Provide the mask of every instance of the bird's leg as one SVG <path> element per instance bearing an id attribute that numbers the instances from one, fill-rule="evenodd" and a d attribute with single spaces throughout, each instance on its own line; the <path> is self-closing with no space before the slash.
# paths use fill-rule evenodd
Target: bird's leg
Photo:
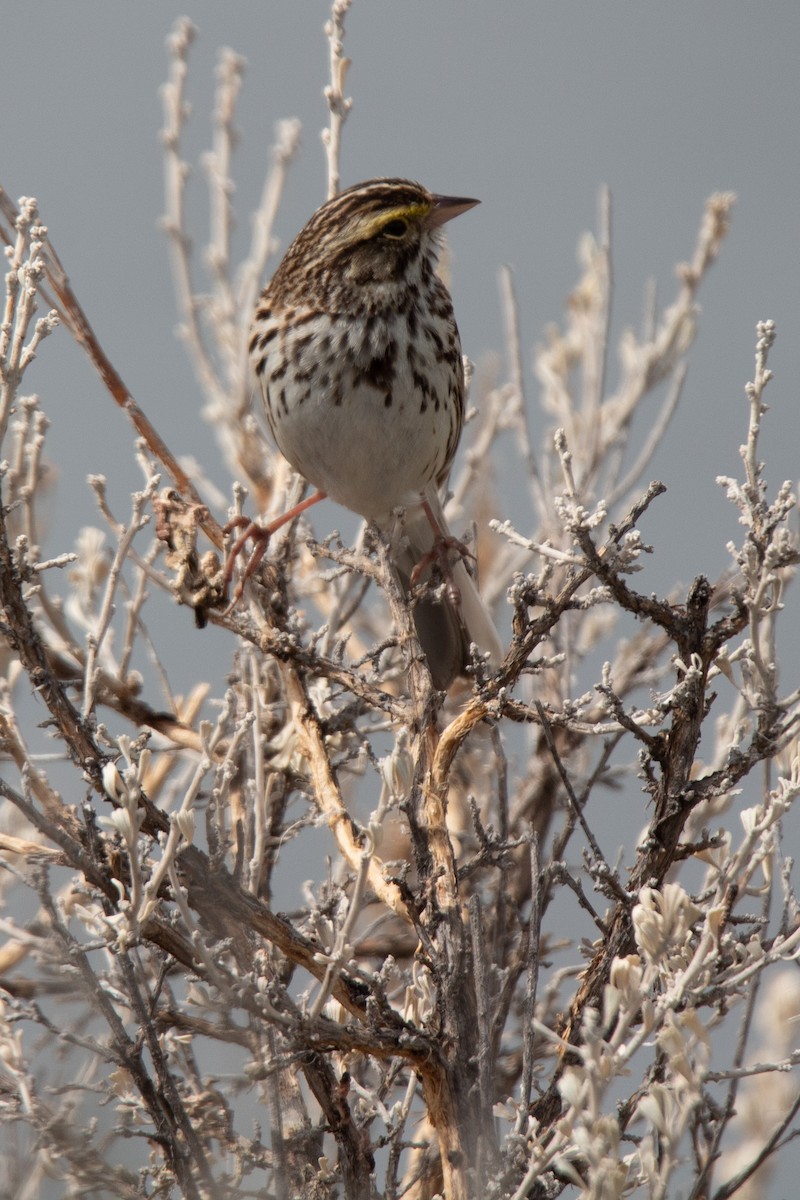
<path id="1" fill-rule="evenodd" d="M 450 553 L 453 552 L 463 559 L 471 559 L 475 561 L 475 557 L 464 543 L 455 537 L 445 534 L 436 518 L 427 499 L 422 498 L 422 506 L 434 533 L 434 544 L 431 550 L 421 558 L 412 571 L 410 582 L 413 587 L 418 583 L 424 571 L 434 564 L 438 566 L 447 587 L 448 594 L 453 604 L 458 608 L 460 604 L 460 594 L 454 580 L 450 562 Z"/>
<path id="2" fill-rule="evenodd" d="M 252 577 L 259 566 L 267 550 L 270 538 L 280 528 L 294 519 L 316 503 L 326 498 L 326 492 L 318 490 L 311 495 L 268 524 L 262 525 L 241 515 L 229 521 L 224 530 L 226 534 L 237 528 L 245 527 L 230 549 L 227 556 L 224 579 L 224 588 L 226 592 L 230 585 L 236 560 L 251 539 L 255 544 L 243 573 L 237 584 L 230 604 L 225 611 L 225 616 L 232 611 L 242 596 L 245 584 Z"/>

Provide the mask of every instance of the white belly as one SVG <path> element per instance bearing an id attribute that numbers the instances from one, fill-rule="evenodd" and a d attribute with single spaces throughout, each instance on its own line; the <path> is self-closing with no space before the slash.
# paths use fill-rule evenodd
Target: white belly
<path id="1" fill-rule="evenodd" d="M 391 388 L 374 386 L 352 372 L 346 373 L 340 389 L 331 381 L 342 378 L 334 331 L 321 353 L 319 338 L 300 353 L 302 381 L 289 384 L 287 375 L 273 376 L 269 361 L 261 385 L 269 390 L 273 432 L 280 450 L 299 473 L 337 502 L 368 519 L 382 522 L 394 508 L 417 503 L 421 492 L 445 470 L 458 438 L 460 381 L 449 361 L 439 361 L 431 354 L 425 361 L 424 373 L 429 385 L 428 395 L 417 386 L 408 358 L 407 346 L 398 338 Z M 353 341 L 360 335 L 357 327 L 347 331 Z M 446 397 L 448 403 L 436 402 L 434 397 Z"/>

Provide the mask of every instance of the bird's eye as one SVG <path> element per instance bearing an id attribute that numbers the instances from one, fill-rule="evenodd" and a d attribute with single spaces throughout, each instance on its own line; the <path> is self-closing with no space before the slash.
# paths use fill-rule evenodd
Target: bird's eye
<path id="1" fill-rule="evenodd" d="M 402 218 L 395 218 L 390 221 L 384 226 L 382 231 L 385 236 L 394 239 L 400 239 L 404 237 L 408 228 L 408 222 Z"/>

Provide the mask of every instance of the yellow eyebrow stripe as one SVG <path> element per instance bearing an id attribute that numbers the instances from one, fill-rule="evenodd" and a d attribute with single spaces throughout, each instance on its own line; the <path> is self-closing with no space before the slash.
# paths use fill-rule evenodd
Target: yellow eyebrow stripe
<path id="1" fill-rule="evenodd" d="M 387 224 L 396 219 L 420 220 L 430 212 L 431 205 L 422 204 L 412 204 L 384 210 L 370 218 L 366 218 L 359 222 L 357 229 L 359 234 L 368 237 L 378 234 Z"/>

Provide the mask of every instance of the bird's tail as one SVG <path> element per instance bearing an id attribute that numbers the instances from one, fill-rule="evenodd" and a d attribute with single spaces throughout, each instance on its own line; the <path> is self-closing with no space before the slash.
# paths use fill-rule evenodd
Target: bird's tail
<path id="1" fill-rule="evenodd" d="M 460 552 L 447 544 L 454 541 L 447 527 L 438 494 L 427 496 L 429 509 L 437 525 L 436 530 L 424 506 L 408 507 L 400 527 L 391 534 L 391 557 L 406 594 L 412 593 L 411 579 L 416 570 L 419 576 L 416 592 L 429 582 L 439 559 L 447 563 L 445 585 L 434 595 L 421 595 L 414 601 L 413 614 L 418 637 L 427 659 L 435 688 L 448 689 L 458 675 L 464 674 L 470 661 L 470 643 L 477 645 L 479 652 L 488 656 L 489 665 L 497 668 L 504 654 L 495 625 Z"/>

